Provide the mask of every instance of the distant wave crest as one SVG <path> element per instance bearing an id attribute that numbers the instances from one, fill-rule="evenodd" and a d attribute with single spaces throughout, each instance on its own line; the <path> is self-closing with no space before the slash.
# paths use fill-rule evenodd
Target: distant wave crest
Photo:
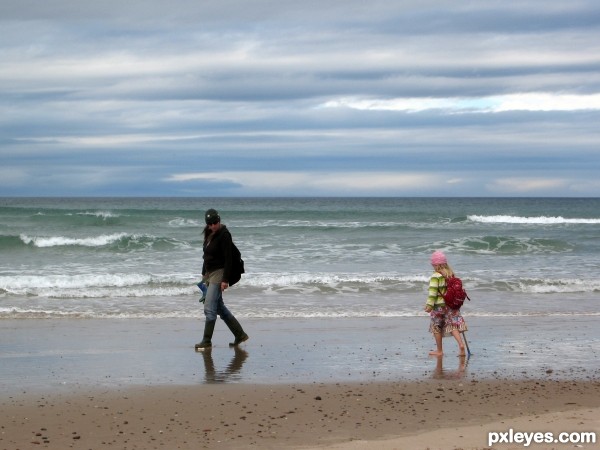
<path id="1" fill-rule="evenodd" d="M 81 216 L 88 216 L 100 218 L 105 220 L 108 219 L 120 217 L 120 215 L 112 212 L 110 211 L 85 211 L 87 212 L 82 212 L 76 213 L 76 215 Z"/>
<path id="2" fill-rule="evenodd" d="M 481 223 L 489 223 L 528 224 L 541 224 L 545 225 L 562 224 L 600 224 L 600 218 L 565 218 L 560 216 L 552 217 L 545 216 L 531 217 L 526 217 L 506 215 L 493 215 L 489 216 L 481 215 L 469 215 L 468 220 Z"/>
<path id="3" fill-rule="evenodd" d="M 77 246 L 82 247 L 111 247 L 117 250 L 127 250 L 141 248 L 155 247 L 163 245 L 174 247 L 186 246 L 189 244 L 170 238 L 166 238 L 147 235 L 132 235 L 125 233 L 115 233 L 95 236 L 77 238 L 61 236 L 48 236 L 50 237 L 36 236 L 20 235 L 20 240 L 26 245 L 40 248 Z"/>
<path id="4" fill-rule="evenodd" d="M 69 246 L 100 247 L 116 242 L 124 238 L 128 234 L 124 233 L 118 233 L 114 234 L 80 238 L 70 238 L 61 236 L 47 237 L 32 237 L 25 235 L 20 235 L 21 240 L 27 245 L 31 245 L 35 247 L 45 248 L 46 247 Z"/>
<path id="5" fill-rule="evenodd" d="M 464 252 L 487 254 L 503 254 L 508 255 L 526 253 L 559 253 L 573 251 L 573 245 L 563 240 L 525 237 L 501 236 L 471 236 L 463 238 L 456 239 L 447 244 L 450 250 L 456 250 Z"/>

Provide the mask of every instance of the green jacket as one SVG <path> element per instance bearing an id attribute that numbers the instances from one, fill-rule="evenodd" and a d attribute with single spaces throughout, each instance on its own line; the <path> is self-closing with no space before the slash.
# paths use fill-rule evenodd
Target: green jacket
<path id="1" fill-rule="evenodd" d="M 425 305 L 435 309 L 446 305 L 445 304 L 442 294 L 446 293 L 446 281 L 443 275 L 438 272 L 434 272 L 431 277 L 429 282 L 428 293 L 428 297 Z"/>

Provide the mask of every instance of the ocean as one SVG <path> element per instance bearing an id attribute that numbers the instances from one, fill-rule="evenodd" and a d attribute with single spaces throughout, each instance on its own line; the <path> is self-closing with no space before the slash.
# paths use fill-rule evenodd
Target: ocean
<path id="1" fill-rule="evenodd" d="M 552 316 L 597 316 L 600 290 L 600 198 L 99 198 L 0 198 L 0 319 L 87 318 L 136 319 L 204 317 L 197 284 L 202 266 L 203 211 L 216 207 L 241 251 L 247 270 L 239 283 L 225 292 L 225 302 L 238 318 L 307 318 L 422 317 L 430 271 L 429 256 L 436 248 L 444 251 L 458 276 L 462 278 L 471 299 L 462 310 L 469 317 Z"/>

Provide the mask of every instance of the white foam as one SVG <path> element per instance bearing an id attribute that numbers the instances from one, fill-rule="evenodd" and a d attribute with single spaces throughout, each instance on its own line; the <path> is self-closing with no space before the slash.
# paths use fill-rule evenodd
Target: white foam
<path id="1" fill-rule="evenodd" d="M 532 280 L 523 279 L 518 284 L 521 292 L 538 294 L 571 293 L 585 293 L 600 292 L 600 280 L 566 279 Z"/>
<path id="2" fill-rule="evenodd" d="M 301 285 L 307 284 L 312 285 L 335 285 L 345 283 L 367 284 L 391 282 L 410 283 L 424 283 L 429 281 L 429 277 L 423 275 L 407 276 L 403 276 L 395 274 L 348 274 L 306 273 L 262 273 L 255 275 L 249 274 L 243 277 L 244 285 L 256 287 L 275 287 Z"/>
<path id="3" fill-rule="evenodd" d="M 246 223 L 241 222 L 235 224 L 235 228 L 271 228 L 275 227 L 280 228 L 311 228 L 309 229 L 324 228 L 356 229 L 365 228 L 382 228 L 413 225 L 405 222 L 374 222 L 370 221 L 366 222 L 354 221 L 334 221 L 312 220 L 263 220 L 265 221 Z"/>
<path id="4" fill-rule="evenodd" d="M 26 244 L 41 248 L 61 246 L 74 246 L 97 247 L 108 245 L 128 236 L 126 233 L 115 233 L 117 234 L 104 235 L 82 238 L 71 238 L 62 236 L 46 237 L 32 237 L 22 234 L 20 235 L 20 239 Z"/>
<path id="5" fill-rule="evenodd" d="M 169 226 L 175 228 L 195 228 L 204 227 L 203 222 L 193 219 L 189 219 L 178 217 L 173 219 L 168 222 Z"/>
<path id="6" fill-rule="evenodd" d="M 490 216 L 476 215 L 469 215 L 467 219 L 474 222 L 489 223 L 498 223 L 521 224 L 550 224 L 548 225 L 557 224 L 600 224 L 600 218 L 565 218 L 560 216 L 552 217 L 543 216 L 533 217 L 527 217 L 504 215 L 494 215 Z"/>
<path id="7" fill-rule="evenodd" d="M 104 219 L 120 217 L 119 215 L 109 211 L 93 211 L 91 212 L 83 212 L 77 213 L 77 215 L 86 216 L 91 216 L 100 218 Z"/>
<path id="8" fill-rule="evenodd" d="M 104 319 L 158 319 L 181 318 L 203 318 L 202 308 L 190 308 L 183 310 L 141 310 L 116 308 L 104 310 L 84 308 L 79 310 L 19 308 L 0 308 L 0 319 L 22 319 L 33 318 L 37 319 L 52 318 L 85 319 L 95 318 Z M 423 318 L 422 311 L 341 310 L 289 309 L 277 309 L 269 308 L 268 310 L 240 311 L 235 314 L 240 318 L 267 319 L 288 318 L 303 319 L 318 318 L 333 319 L 377 317 L 386 318 Z M 600 317 L 600 312 L 545 312 L 541 311 L 529 312 L 483 312 L 469 311 L 465 317 L 471 318 L 480 317 L 512 317 L 517 318 L 540 317 Z"/>
<path id="9" fill-rule="evenodd" d="M 104 274 L 101 273 L 97 274 L 55 275 L 28 275 L 6 276 L 0 277 L 0 289 L 9 292 L 17 294 L 24 294 L 43 289 L 47 290 L 52 289 L 67 289 L 76 290 L 90 288 L 110 288 L 138 286 L 146 286 L 152 283 L 160 284 L 172 282 L 178 280 L 172 280 L 168 277 L 149 274 L 137 273 L 124 274 L 126 273 Z"/>

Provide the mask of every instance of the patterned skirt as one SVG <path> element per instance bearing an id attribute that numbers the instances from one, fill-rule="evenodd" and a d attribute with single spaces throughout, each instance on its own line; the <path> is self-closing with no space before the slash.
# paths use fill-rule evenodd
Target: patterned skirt
<path id="1" fill-rule="evenodd" d="M 453 330 L 457 330 L 460 332 L 467 331 L 467 325 L 459 310 L 453 310 L 445 306 L 434 309 L 430 313 L 431 320 L 430 323 L 429 331 L 437 334 L 442 333 L 444 337 L 450 336 Z"/>

